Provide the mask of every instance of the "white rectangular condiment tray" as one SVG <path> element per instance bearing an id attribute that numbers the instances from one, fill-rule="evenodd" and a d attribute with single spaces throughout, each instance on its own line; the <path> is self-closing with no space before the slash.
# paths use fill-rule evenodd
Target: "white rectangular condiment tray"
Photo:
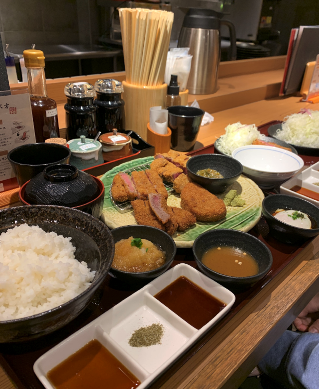
<path id="1" fill-rule="evenodd" d="M 55 389 L 47 378 L 47 373 L 53 368 L 87 344 L 91 340 L 96 339 L 114 355 L 117 359 L 141 381 L 139 388 L 145 388 L 156 376 L 162 372 L 179 356 L 184 352 L 205 332 L 215 324 L 228 312 L 235 301 L 235 297 L 233 293 L 187 264 L 179 264 L 148 284 L 60 343 L 39 358 L 34 365 L 35 373 L 46 389 Z M 204 326 L 198 330 L 189 324 L 169 309 L 153 296 L 155 295 L 182 275 L 226 305 L 217 315 Z M 147 347 L 132 347 L 128 344 L 133 332 L 140 328 L 155 323 L 160 323 L 164 328 L 164 333 L 160 344 Z"/>
<path id="2" fill-rule="evenodd" d="M 301 198 L 310 202 L 319 207 L 319 201 L 291 190 L 294 186 L 298 186 L 312 191 L 319 194 L 319 186 L 314 184 L 319 182 L 319 162 L 318 162 L 304 170 L 299 174 L 293 177 L 280 186 L 280 193 L 290 195 Z"/>

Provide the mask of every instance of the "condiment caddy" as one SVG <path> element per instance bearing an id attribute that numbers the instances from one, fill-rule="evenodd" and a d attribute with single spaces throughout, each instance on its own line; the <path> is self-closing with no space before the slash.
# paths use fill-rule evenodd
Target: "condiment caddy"
<path id="1" fill-rule="evenodd" d="M 301 198 L 310 202 L 319 207 L 319 161 L 311 166 L 304 170 L 299 174 L 293 177 L 284 183 L 280 187 L 280 193 L 289 195 Z"/>
<path id="2" fill-rule="evenodd" d="M 235 295 L 225 288 L 187 264 L 179 264 L 165 273 L 112 308 L 56 346 L 40 357 L 34 364 L 35 373 L 46 389 L 55 389 L 46 376 L 48 372 L 95 338 L 106 348 L 133 374 L 141 381 L 139 388 L 145 388 L 179 356 L 183 353 L 205 332 L 219 321 L 230 309 L 235 301 Z M 159 301 L 154 296 L 180 277 L 184 277 L 224 304 L 224 308 L 206 324 L 198 330 L 189 324 Z M 164 333 L 160 343 L 149 347 L 131 347 L 129 341 L 133 333 L 139 329 L 153 324 L 158 324 L 163 327 Z"/>

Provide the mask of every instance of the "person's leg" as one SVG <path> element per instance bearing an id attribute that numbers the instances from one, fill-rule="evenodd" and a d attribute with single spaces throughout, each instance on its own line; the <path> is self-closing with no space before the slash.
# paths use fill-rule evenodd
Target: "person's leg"
<path id="1" fill-rule="evenodd" d="M 319 385 L 319 334 L 305 333 L 300 334 L 299 332 L 286 331 L 261 361 L 258 366 L 261 371 L 282 384 L 288 388 L 297 388 L 318 389 Z"/>

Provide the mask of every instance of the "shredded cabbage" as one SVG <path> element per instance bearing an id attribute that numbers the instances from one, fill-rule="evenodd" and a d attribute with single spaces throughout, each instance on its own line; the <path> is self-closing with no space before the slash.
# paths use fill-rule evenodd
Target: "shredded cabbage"
<path id="1" fill-rule="evenodd" d="M 282 140 L 293 145 L 300 146 L 315 148 L 319 148 L 319 111 L 314 111 L 307 109 L 300 113 L 293 114 L 286 117 L 282 125 L 282 129 L 278 130 L 275 135 L 277 139 Z"/>
<path id="2" fill-rule="evenodd" d="M 217 146 L 219 150 L 223 153 L 227 155 L 231 155 L 236 148 L 252 144 L 254 140 L 259 139 L 264 140 L 265 136 L 259 132 L 255 124 L 248 125 L 244 125 L 239 122 L 233 124 L 229 124 L 225 129 L 226 133 L 220 137 Z"/>

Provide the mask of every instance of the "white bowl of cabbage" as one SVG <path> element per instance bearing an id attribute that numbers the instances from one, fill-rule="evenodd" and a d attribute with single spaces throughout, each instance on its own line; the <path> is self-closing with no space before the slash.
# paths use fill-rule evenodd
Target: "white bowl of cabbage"
<path id="1" fill-rule="evenodd" d="M 254 181 L 263 189 L 269 189 L 279 186 L 301 170 L 304 165 L 304 161 L 297 155 L 286 150 L 273 147 L 263 146 L 251 145 L 237 148 L 232 153 L 232 157 L 240 162 L 243 166 L 243 172 L 246 176 Z"/>

